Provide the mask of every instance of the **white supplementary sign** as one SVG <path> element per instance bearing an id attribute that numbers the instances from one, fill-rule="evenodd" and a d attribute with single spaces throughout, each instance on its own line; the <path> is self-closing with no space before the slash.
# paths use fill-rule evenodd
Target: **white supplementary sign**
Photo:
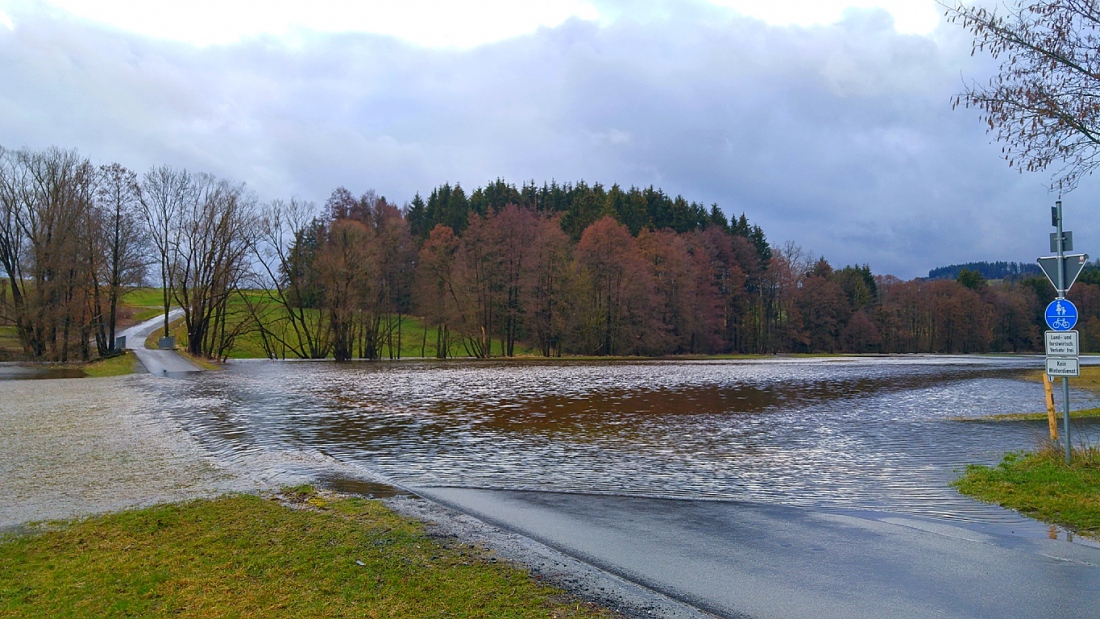
<path id="1" fill-rule="evenodd" d="M 1077 331 L 1045 331 L 1045 351 L 1047 356 L 1072 357 L 1077 357 L 1079 354 L 1079 339 Z"/>
<path id="2" fill-rule="evenodd" d="M 1046 373 L 1052 377 L 1079 377 L 1079 366 L 1078 359 L 1074 357 L 1048 357 L 1046 360 Z"/>

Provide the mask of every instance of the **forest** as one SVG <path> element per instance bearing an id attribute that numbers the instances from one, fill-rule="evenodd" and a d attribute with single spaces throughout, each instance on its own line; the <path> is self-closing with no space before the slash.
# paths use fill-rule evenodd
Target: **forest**
<path id="1" fill-rule="evenodd" d="M 773 244 L 745 214 L 728 220 L 718 204 L 707 206 L 656 189 L 577 183 L 512 184 L 500 179 L 468 192 L 459 185 L 443 184 L 398 206 L 370 189 L 358 195 L 340 186 L 322 205 L 292 199 L 261 202 L 244 184 L 167 166 L 157 166 L 140 175 L 116 163 L 96 166 L 73 150 L 0 150 L 0 328 L 13 329 L 27 359 L 66 361 L 112 354 L 118 298 L 135 285 L 150 284 L 163 289 L 163 305 L 182 308 L 189 352 L 224 359 L 242 336 L 258 339 L 269 357 L 349 359 L 392 357 L 408 317 L 422 322 L 420 349 L 436 356 L 515 356 L 521 350 L 543 355 L 639 356 L 802 353 L 954 353 L 1042 351 L 1042 309 L 1055 295 L 1048 281 L 1019 264 L 1005 263 L 1003 279 L 987 279 L 978 269 L 962 268 L 954 279 L 902 279 L 872 273 L 867 264 L 836 267 L 792 242 Z M 1079 306 L 1082 348 L 1100 351 L 1100 269 L 1089 266 L 1068 296 Z"/>

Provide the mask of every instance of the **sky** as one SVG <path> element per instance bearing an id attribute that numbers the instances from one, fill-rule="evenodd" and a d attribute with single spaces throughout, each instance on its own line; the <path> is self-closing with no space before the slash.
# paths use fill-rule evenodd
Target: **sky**
<path id="1" fill-rule="evenodd" d="M 471 190 L 499 178 L 518 185 L 530 180 L 653 186 L 758 223 L 774 246 L 793 242 L 838 267 L 867 263 L 875 273 L 910 279 L 942 265 L 984 260 L 1031 261 L 1048 252 L 1051 173 L 1021 173 L 1009 168 L 974 110 L 952 109 L 952 100 L 968 81 L 986 82 L 997 63 L 971 52 L 968 35 L 945 21 L 933 0 L 820 0 L 807 2 L 728 0 L 514 0 L 366 2 L 249 0 L 215 1 L 0 0 L 0 146 L 11 149 L 74 148 L 95 163 L 117 162 L 140 172 L 162 163 L 245 182 L 261 200 L 295 197 L 322 203 L 336 187 L 379 193 L 399 205 L 446 182 Z M 1100 235 L 1100 220 L 1088 215 L 1100 192 L 1099 179 L 1088 178 L 1063 198 L 1066 225 L 1082 252 Z"/>

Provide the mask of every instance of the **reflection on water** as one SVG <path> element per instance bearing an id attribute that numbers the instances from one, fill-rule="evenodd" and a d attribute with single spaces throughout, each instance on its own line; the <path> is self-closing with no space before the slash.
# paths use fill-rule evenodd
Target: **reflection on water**
<path id="1" fill-rule="evenodd" d="M 42 366 L 23 366 L 5 363 L 0 365 L 0 380 L 23 380 L 46 379 L 81 378 L 86 376 L 85 372 L 79 369 Z"/>
<path id="2" fill-rule="evenodd" d="M 160 390 L 169 413 L 211 450 L 230 463 L 266 468 L 267 479 L 303 468 L 301 453 L 315 454 L 308 467 L 359 467 L 408 486 L 436 485 L 761 501 L 806 506 L 883 510 L 980 522 L 1013 519 L 1013 514 L 963 498 L 947 485 L 966 462 L 994 463 L 1005 451 L 1034 448 L 1045 439 L 1046 422 L 961 423 L 951 418 L 1043 410 L 1042 386 L 1020 380 L 1021 372 L 1038 367 L 1042 359 L 912 358 L 680 362 L 564 362 L 238 363 L 225 372 L 209 372 L 179 381 L 149 381 L 150 388 Z M 1097 424 L 1086 421 L 1074 429 L 1095 439 Z M 1074 406 L 1096 406 L 1089 395 L 1074 392 Z"/>
<path id="3" fill-rule="evenodd" d="M 406 496 L 410 494 L 390 485 L 337 475 L 322 475 L 317 478 L 316 482 L 326 488 L 342 493 L 359 495 L 371 498 L 391 498 L 401 495 Z"/>

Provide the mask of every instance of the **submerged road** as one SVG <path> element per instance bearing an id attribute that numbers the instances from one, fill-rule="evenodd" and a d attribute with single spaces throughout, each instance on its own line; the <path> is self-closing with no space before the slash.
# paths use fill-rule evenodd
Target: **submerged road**
<path id="1" fill-rule="evenodd" d="M 172 350 L 157 350 L 145 348 L 145 340 L 154 331 L 164 325 L 164 316 L 160 315 L 156 317 L 122 331 L 117 335 L 126 337 L 127 349 L 132 350 L 149 373 L 164 376 L 177 376 L 181 374 L 202 371 L 197 367 Z M 174 309 L 169 314 L 169 321 L 178 319 L 184 312 L 180 309 Z"/>
<path id="2" fill-rule="evenodd" d="M 573 557 L 721 617 L 847 619 L 863 617 L 906 618 L 971 618 L 1100 617 L 1100 547 L 957 525 L 941 520 L 875 512 L 848 512 L 737 502 L 650 499 L 613 496 L 444 488 L 414 488 L 418 494 L 534 539 Z"/>

